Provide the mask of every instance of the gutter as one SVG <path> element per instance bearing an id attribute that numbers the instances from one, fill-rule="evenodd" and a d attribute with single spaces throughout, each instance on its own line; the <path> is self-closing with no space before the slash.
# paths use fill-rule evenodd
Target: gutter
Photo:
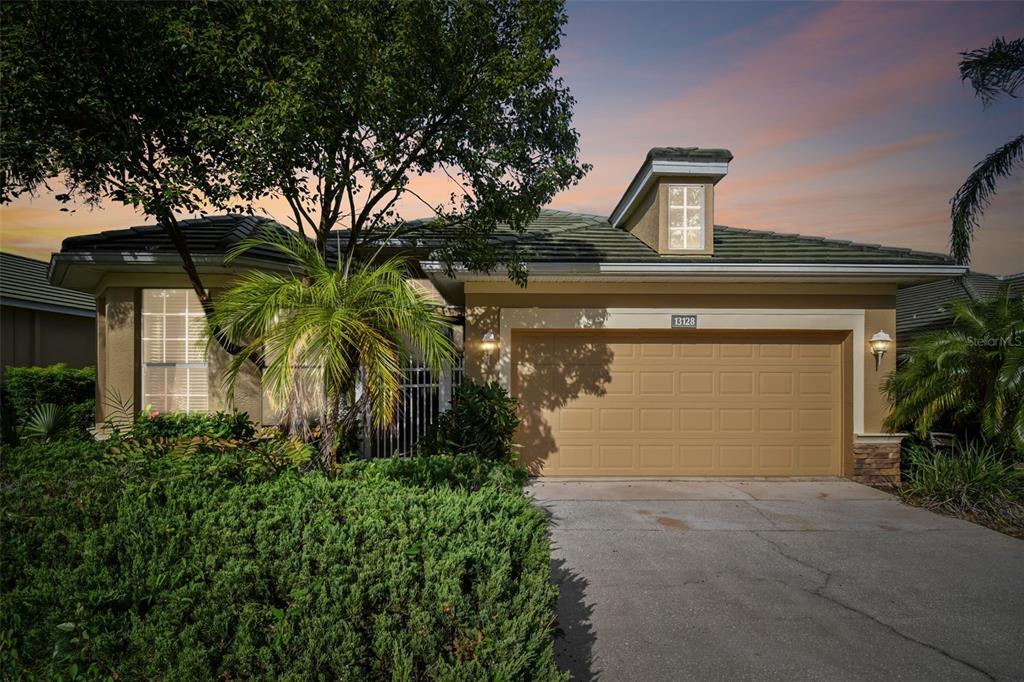
<path id="1" fill-rule="evenodd" d="M 952 265 L 856 264 L 772 263 L 720 263 L 698 262 L 658 263 L 642 262 L 600 263 L 544 262 L 528 264 L 529 275 L 542 277 L 557 276 L 589 277 L 626 276 L 650 278 L 729 275 L 737 277 L 797 277 L 811 275 L 825 277 L 859 276 L 892 277 L 926 277 L 939 278 L 960 276 L 967 271 L 966 266 Z M 455 265 L 455 277 L 456 281 L 476 281 L 503 280 L 506 276 L 493 273 L 470 272 L 460 265 Z M 438 261 L 421 261 L 424 272 L 444 274 L 444 265 Z"/>
<path id="2" fill-rule="evenodd" d="M 103 252 L 72 252 L 52 254 L 47 273 L 49 282 L 55 286 L 76 289 L 65 284 L 70 269 L 77 268 L 94 271 L 113 271 L 120 267 L 141 268 L 159 272 L 183 272 L 181 257 L 175 253 Z M 251 257 L 241 257 L 229 263 L 225 263 L 223 254 L 192 254 L 193 261 L 201 274 L 220 273 L 251 269 L 270 270 L 287 272 L 292 269 L 285 263 L 279 263 Z"/>

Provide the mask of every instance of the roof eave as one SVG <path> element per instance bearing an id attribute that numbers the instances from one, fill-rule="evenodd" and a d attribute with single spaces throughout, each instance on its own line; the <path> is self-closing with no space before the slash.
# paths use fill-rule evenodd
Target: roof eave
<path id="1" fill-rule="evenodd" d="M 804 282 L 837 281 L 894 283 L 922 282 L 957 276 L 965 271 L 965 266 L 938 264 L 828 264 L 782 263 L 572 263 L 549 262 L 528 264 L 529 278 L 538 281 L 597 281 L 601 280 L 664 281 L 729 281 L 733 282 L 794 281 Z M 420 266 L 442 291 L 452 282 L 483 281 L 498 281 L 506 278 L 503 273 L 488 273 L 472 272 L 460 267 L 454 267 L 454 277 L 448 277 L 444 265 L 437 261 L 423 261 Z"/>
<path id="2" fill-rule="evenodd" d="M 91 293 L 95 293 L 103 278 L 109 272 L 184 273 L 181 260 L 177 254 L 163 253 L 116 252 L 63 252 L 53 254 L 50 261 L 48 277 L 51 284 L 64 288 Z M 229 274 L 251 269 L 286 271 L 290 269 L 286 264 L 253 258 L 241 257 L 226 265 L 222 254 L 193 254 L 192 258 L 200 274 Z"/>
<path id="3" fill-rule="evenodd" d="M 642 199 L 650 187 L 659 177 L 685 174 L 714 178 L 715 183 L 727 174 L 729 161 L 708 162 L 700 161 L 685 161 L 647 158 L 634 177 L 626 191 L 610 215 L 609 220 L 612 226 L 619 227 L 632 211 L 638 201 Z"/>

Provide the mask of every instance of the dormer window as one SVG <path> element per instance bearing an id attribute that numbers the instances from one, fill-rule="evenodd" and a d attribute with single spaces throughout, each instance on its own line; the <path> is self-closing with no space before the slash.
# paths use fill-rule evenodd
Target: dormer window
<path id="1" fill-rule="evenodd" d="M 673 184 L 668 186 L 668 250 L 703 250 L 705 246 L 705 185 L 693 185 Z"/>

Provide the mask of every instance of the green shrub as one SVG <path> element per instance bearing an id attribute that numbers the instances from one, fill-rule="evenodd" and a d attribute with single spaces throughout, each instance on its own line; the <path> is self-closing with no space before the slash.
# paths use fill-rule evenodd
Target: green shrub
<path id="1" fill-rule="evenodd" d="M 922 444 L 914 444 L 904 450 L 903 484 L 900 491 L 906 501 L 938 511 L 968 518 L 998 528 L 1017 528 L 1024 532 L 1024 471 L 1014 469 L 991 444 L 971 443 L 964 447 L 957 447 L 953 453 L 937 452 Z"/>
<path id="2" fill-rule="evenodd" d="M 5 409 L 11 411 L 12 422 L 18 427 L 23 427 L 34 411 L 42 404 L 54 404 L 64 409 L 68 430 L 83 435 L 95 422 L 95 409 L 96 373 L 93 367 L 80 369 L 70 368 L 62 363 L 46 367 L 7 367 L 3 389 Z"/>
<path id="3" fill-rule="evenodd" d="M 132 425 L 131 436 L 137 439 L 179 438 L 206 437 L 216 439 L 229 439 L 242 440 L 252 438 L 256 432 L 256 426 L 244 412 L 216 412 L 214 413 L 142 413 L 136 416 Z"/>
<path id="4" fill-rule="evenodd" d="M 452 456 L 437 455 L 433 456 L 418 456 L 405 459 L 397 458 L 387 458 L 372 460 L 357 460 L 341 465 L 340 477 L 353 480 L 393 480 L 408 486 L 426 488 L 447 487 L 468 490 L 477 490 L 486 485 L 505 490 L 517 490 L 526 482 L 527 476 L 525 469 L 490 460 L 485 460 L 475 455 L 461 454 Z"/>
<path id="5" fill-rule="evenodd" d="M 508 462 L 514 458 L 514 433 L 519 424 L 516 402 L 498 382 L 481 385 L 467 380 L 456 389 L 450 409 L 438 416 L 419 446 L 425 454 L 473 454 L 481 458 L 495 461 Z"/>
<path id="6" fill-rule="evenodd" d="M 260 457 L 245 450 L 200 452 L 183 459 L 104 444 L 63 442 L 4 449 L 0 464 L 0 548 L 5 564 L 0 580 L 0 665 L 8 678 L 184 679 L 494 679 L 563 680 L 553 661 L 552 622 L 557 588 L 551 584 L 546 519 L 520 492 L 487 484 L 475 490 L 425 484 L 435 469 L 464 467 L 461 459 L 400 464 L 359 463 L 338 479 L 238 466 Z"/>

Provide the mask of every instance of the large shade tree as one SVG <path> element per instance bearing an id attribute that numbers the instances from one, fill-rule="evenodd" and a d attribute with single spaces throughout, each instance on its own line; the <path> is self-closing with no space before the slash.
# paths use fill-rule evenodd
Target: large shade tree
<path id="1" fill-rule="evenodd" d="M 243 101 L 229 95 L 232 82 L 223 71 L 202 72 L 185 42 L 191 28 L 180 4 L 170 3 L 45 2 L 16 0 L 0 4 L 0 117 L 0 202 L 8 202 L 25 193 L 50 192 L 69 205 L 80 202 L 93 207 L 112 202 L 132 206 L 164 228 L 179 253 L 185 273 L 205 308 L 211 299 L 188 249 L 176 216 L 200 210 L 209 203 L 226 203 L 234 192 L 224 181 L 230 148 L 211 121 L 236 115 Z"/>
<path id="2" fill-rule="evenodd" d="M 587 167 L 578 160 L 578 136 L 571 123 L 573 98 L 554 70 L 565 15 L 562 0 L 438 0 L 414 2 L 346 2 L 311 0 L 307 2 L 204 4 L 192 8 L 205 30 L 190 33 L 190 46 L 205 71 L 222 70 L 238 76 L 235 86 L 243 101 L 256 102 L 237 117 L 219 120 L 224 136 L 232 141 L 231 183 L 247 201 L 269 195 L 285 199 L 296 227 L 325 253 L 335 228 L 346 230 L 339 239 L 343 272 L 350 272 L 363 245 L 403 234 L 407 217 L 433 216 L 447 239 L 437 255 L 442 261 L 487 270 L 504 263 L 512 276 L 522 280 L 523 273 L 514 251 L 497 251 L 488 239 L 499 222 L 522 229 L 558 191 L 580 179 Z M 442 199 L 429 200 L 414 188 L 416 179 L 427 174 L 446 185 Z"/>
<path id="3" fill-rule="evenodd" d="M 952 229 L 950 239 L 951 253 L 960 264 L 969 264 L 972 239 L 982 216 L 996 192 L 998 181 L 1011 176 L 1024 159 L 1024 133 L 1009 140 L 979 162 L 951 200 Z M 962 80 L 970 82 L 986 108 L 1003 96 L 1014 97 L 1024 82 L 1024 37 L 1009 41 L 997 37 L 989 47 L 961 53 L 960 72 Z"/>

